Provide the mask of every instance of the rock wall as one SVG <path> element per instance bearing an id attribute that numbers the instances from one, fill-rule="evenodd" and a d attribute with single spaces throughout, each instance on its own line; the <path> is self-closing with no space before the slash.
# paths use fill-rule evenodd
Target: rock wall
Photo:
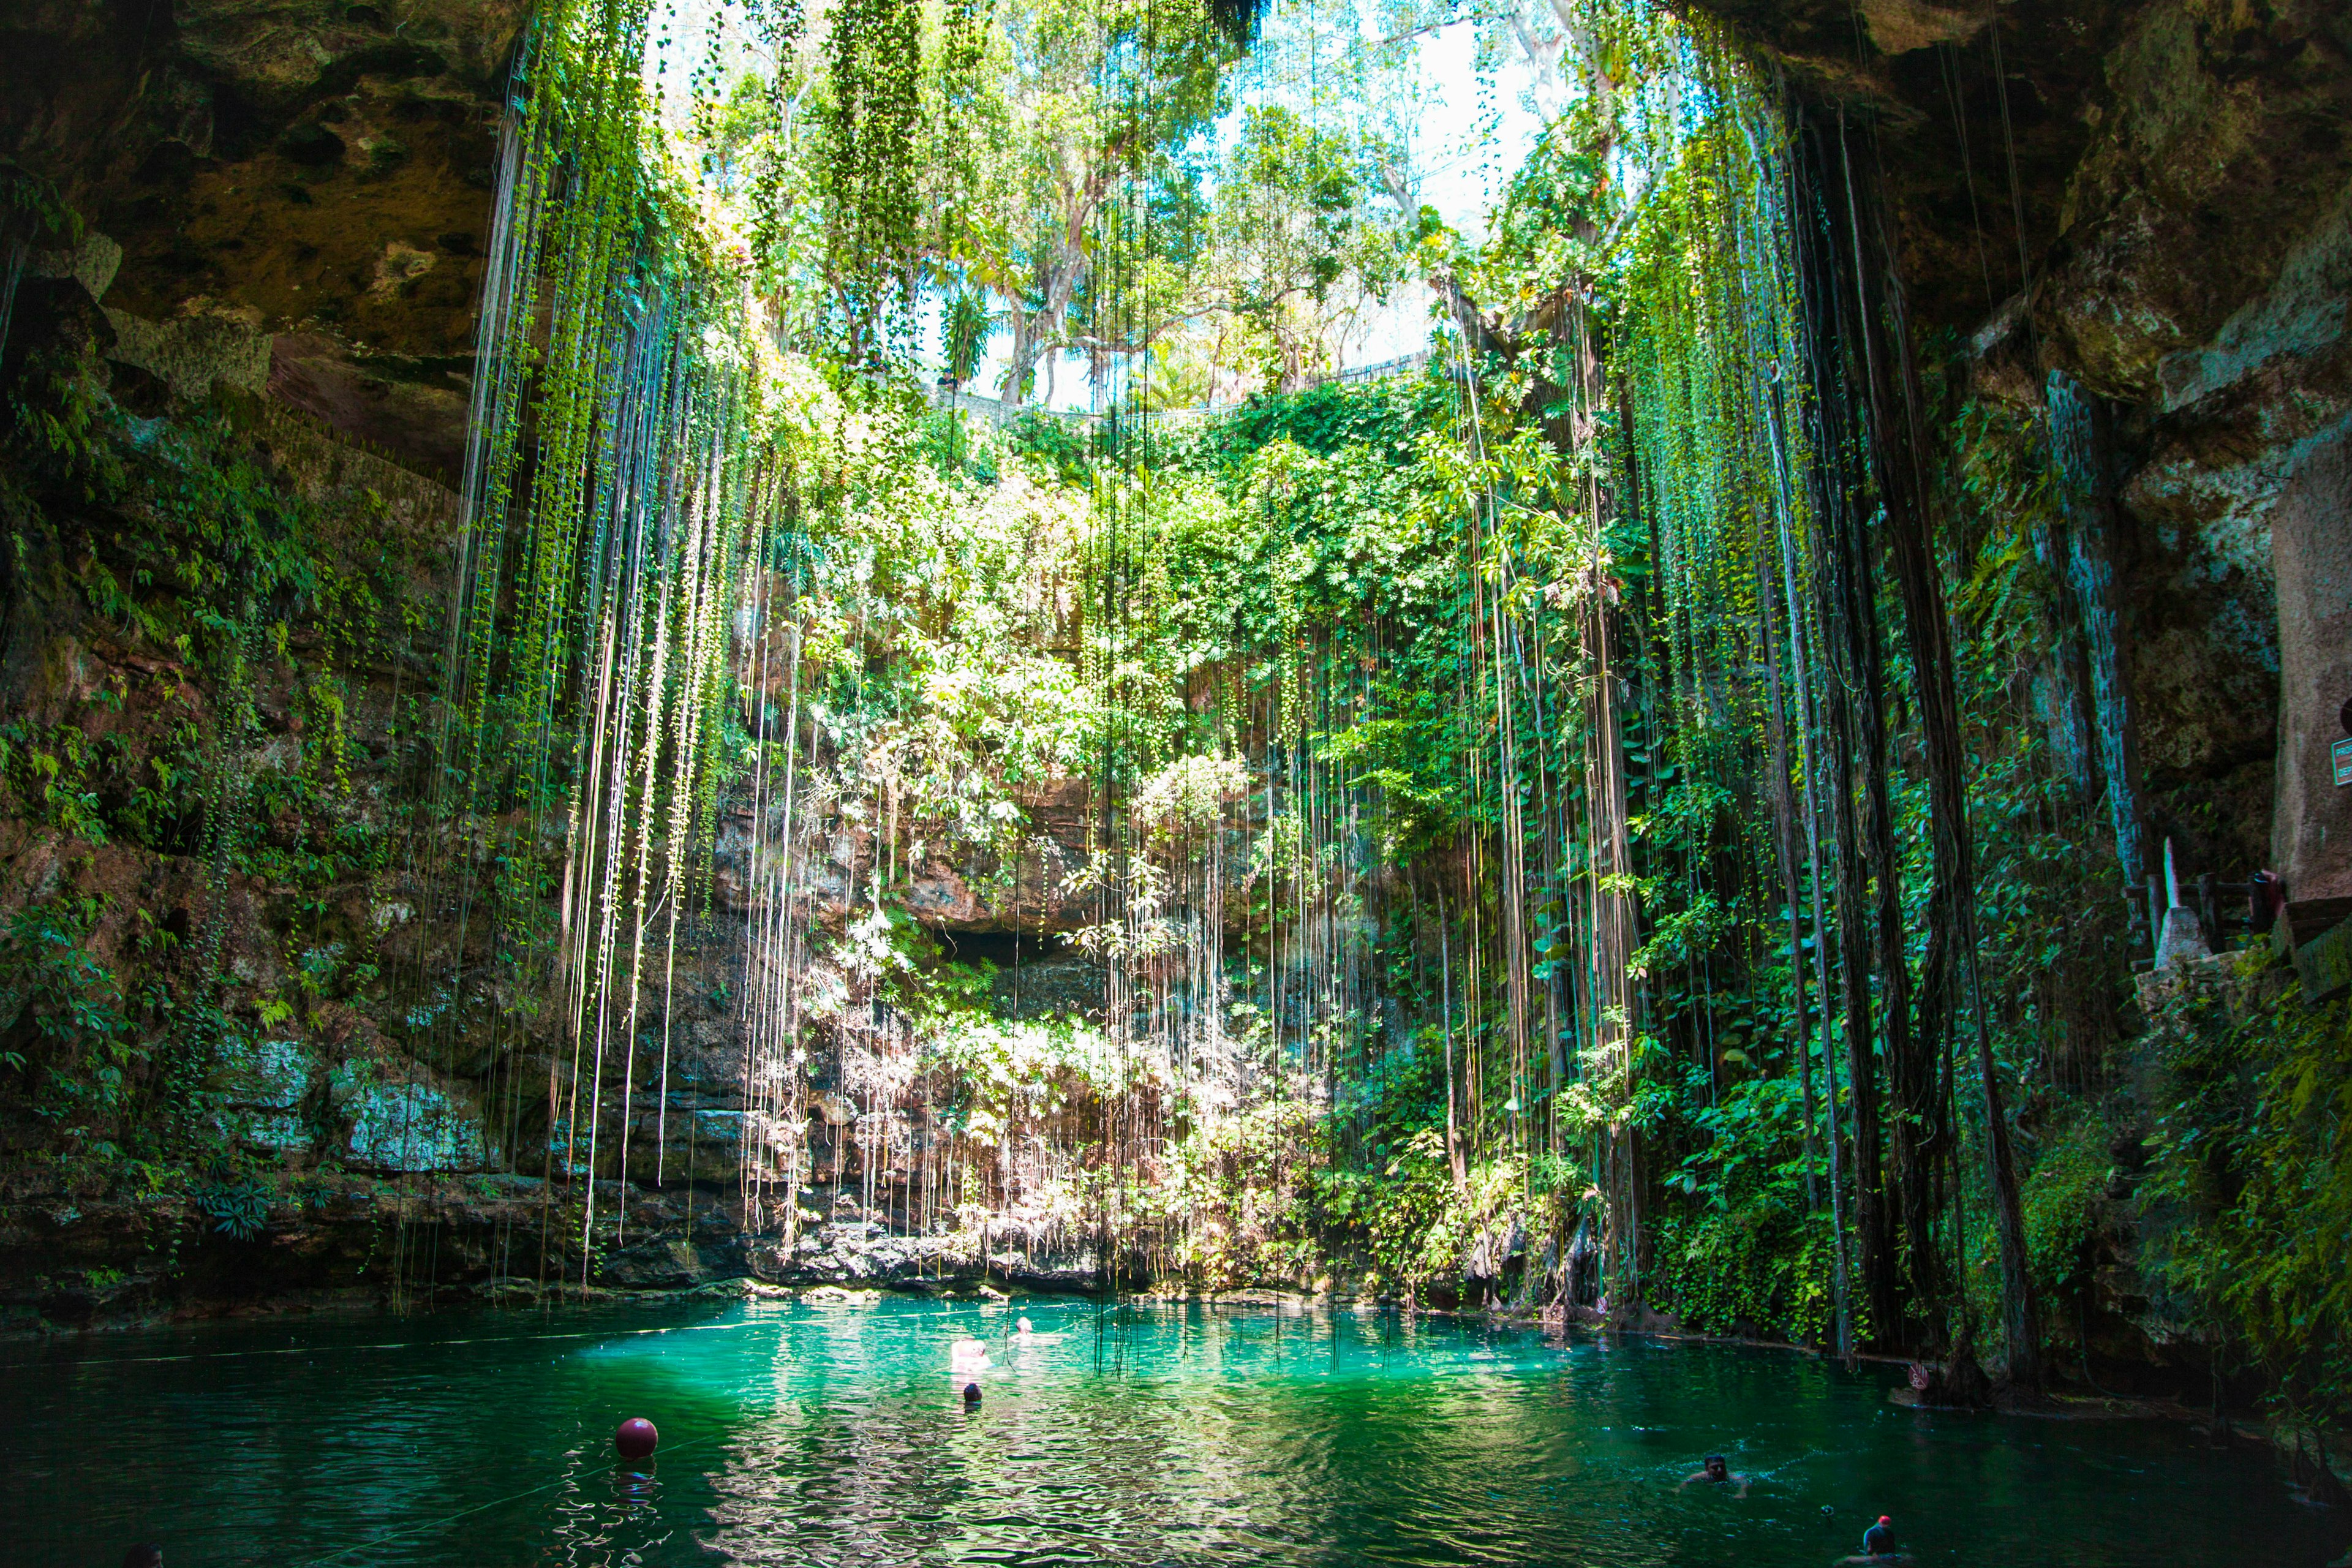
<path id="1" fill-rule="evenodd" d="M 58 184 L 120 263 L 108 285 L 93 288 L 115 326 L 117 359 L 183 396 L 201 396 L 215 378 L 273 396 L 432 477 L 459 470 L 482 247 L 487 238 L 497 119 L 530 0 L 409 0 L 397 6 L 310 0 L 28 0 L 0 17 L 0 152 Z"/>
<path id="2" fill-rule="evenodd" d="M 2049 5 L 1700 1 L 1778 62 L 1798 88 L 1843 110 L 1856 152 L 1888 184 L 1915 321 L 1971 347 L 1978 392 L 2039 409 L 2047 372 L 2064 371 L 2109 405 L 2119 461 L 2116 573 L 2150 845 L 2175 839 L 2184 872 L 2216 871 L 2234 881 L 2263 864 L 2287 873 L 2293 896 L 2338 889 L 2347 801 L 2324 769 L 2351 683 L 2342 664 L 2339 458 L 2352 394 L 2346 312 L 2352 302 L 2352 12 L 2328 0 L 2076 0 Z"/>
<path id="3" fill-rule="evenodd" d="M 2339 6 L 2307 3 L 2235 8 L 2178 1 L 2145 6 L 2105 63 L 2106 92 L 2095 138 L 2070 181 L 2038 313 L 2045 351 L 2129 411 L 2146 430 L 2122 496 L 2143 540 L 2138 621 L 2152 750 L 2173 763 L 2176 795 L 2201 778 L 2218 821 L 2199 837 L 2263 857 L 2297 899 L 2347 890 L 2346 805 L 2326 771 L 2326 742 L 2341 732 L 2336 711 L 2351 695 L 2337 612 L 2352 592 L 2338 543 L 2345 532 L 2341 448 L 2352 406 L 2352 26 Z M 2271 799 L 2258 804 L 2234 777 L 2259 773 L 2252 713 L 2274 715 Z"/>

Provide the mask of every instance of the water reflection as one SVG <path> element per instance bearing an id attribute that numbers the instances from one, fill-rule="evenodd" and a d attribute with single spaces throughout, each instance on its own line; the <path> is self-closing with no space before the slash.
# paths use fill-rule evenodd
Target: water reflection
<path id="1" fill-rule="evenodd" d="M 583 1468 L 550 1506 L 550 1548 L 545 1560 L 584 1568 L 635 1568 L 672 1560 L 664 1551 L 676 1532 L 663 1511 L 657 1458 L 606 1465 L 599 1475 L 585 1467 L 586 1455 L 570 1457 Z"/>

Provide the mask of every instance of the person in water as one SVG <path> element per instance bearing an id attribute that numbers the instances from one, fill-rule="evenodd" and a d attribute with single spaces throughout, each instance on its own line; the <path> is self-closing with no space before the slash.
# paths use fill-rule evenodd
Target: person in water
<path id="1" fill-rule="evenodd" d="M 1865 1531 L 1861 1553 L 1838 1560 L 1838 1568 L 1882 1568 L 1912 1563 L 1912 1557 L 1899 1549 L 1893 1532 L 1891 1516 L 1881 1515 Z"/>
<path id="2" fill-rule="evenodd" d="M 987 1371 L 990 1365 L 990 1357 L 985 1342 L 974 1338 L 963 1337 L 955 1341 L 951 1346 L 950 1371 L 959 1375 L 970 1375 Z"/>
<path id="3" fill-rule="evenodd" d="M 1837 1568 L 1895 1568 L 1912 1560 L 1912 1556 L 1895 1544 L 1895 1521 L 1885 1514 L 1879 1514 L 1879 1521 L 1863 1532 L 1863 1548 L 1859 1556 L 1843 1556 L 1837 1560 Z M 1831 1510 L 1822 1510 L 1823 1515 Z"/>
<path id="4" fill-rule="evenodd" d="M 1734 1486 L 1736 1496 L 1745 1497 L 1748 1493 L 1752 1479 L 1748 1474 L 1730 1472 L 1725 1456 L 1717 1454 L 1706 1457 L 1701 1469 L 1687 1476 L 1682 1484 L 1683 1488 L 1699 1482 Z"/>
<path id="5" fill-rule="evenodd" d="M 1015 1343 L 1044 1343 L 1056 1342 L 1064 1337 L 1059 1333 L 1040 1333 L 1034 1331 L 1031 1320 L 1024 1316 L 1017 1319 L 1015 1331 L 1011 1337 Z"/>

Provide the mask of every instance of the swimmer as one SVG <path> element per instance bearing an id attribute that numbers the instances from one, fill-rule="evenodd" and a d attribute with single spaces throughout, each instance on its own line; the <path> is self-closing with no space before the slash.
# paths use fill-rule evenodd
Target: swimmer
<path id="1" fill-rule="evenodd" d="M 959 1375 L 979 1373 L 988 1370 L 991 1363 L 989 1352 L 984 1342 L 965 1336 L 955 1341 L 951 1348 L 950 1371 Z"/>
<path id="2" fill-rule="evenodd" d="M 967 1383 L 962 1391 L 962 1401 L 967 1409 L 977 1408 L 982 1402 L 982 1394 L 980 1385 L 976 1383 Z"/>
<path id="3" fill-rule="evenodd" d="M 1064 1337 L 1061 1333 L 1040 1333 L 1035 1331 L 1030 1320 L 1024 1316 L 1017 1319 L 1015 1331 L 1011 1337 L 1017 1343 L 1043 1343 L 1057 1342 Z"/>
<path id="4" fill-rule="evenodd" d="M 123 1559 L 123 1568 L 163 1568 L 163 1558 L 161 1544 L 150 1542 L 134 1545 L 127 1551 Z"/>
<path id="5" fill-rule="evenodd" d="M 1864 1533 L 1862 1554 L 1840 1559 L 1840 1568 L 1863 1568 L 1866 1565 L 1890 1565 L 1907 1564 L 1913 1561 L 1909 1554 L 1899 1551 L 1891 1526 L 1891 1517 L 1883 1515 Z"/>
<path id="6" fill-rule="evenodd" d="M 1701 1469 L 1687 1476 L 1681 1484 L 1685 1488 L 1695 1483 L 1705 1482 L 1720 1485 L 1729 1484 L 1735 1487 L 1735 1496 L 1743 1497 L 1747 1495 L 1752 1481 L 1750 1475 L 1730 1472 L 1725 1457 L 1718 1454 L 1706 1456 Z"/>

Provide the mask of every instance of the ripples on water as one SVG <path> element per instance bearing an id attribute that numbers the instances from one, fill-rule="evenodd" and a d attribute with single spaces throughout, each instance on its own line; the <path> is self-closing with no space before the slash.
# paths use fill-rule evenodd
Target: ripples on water
<path id="1" fill-rule="evenodd" d="M 113 1563 L 131 1540 L 163 1539 L 170 1564 L 524 1565 L 999 1563 L 1005 1564 L 1826 1564 L 1855 1548 L 1865 1520 L 1890 1511 L 1921 1563 L 2168 1565 L 2320 1564 L 2340 1545 L 2332 1521 L 2298 1507 L 2263 1458 L 2204 1451 L 2179 1426 L 2153 1422 L 2057 1422 L 1921 1414 L 1886 1404 L 1887 1374 L 1849 1375 L 1797 1354 L 1633 1340 L 1558 1342 L 1441 1321 L 1141 1308 L 1103 1317 L 1086 1302 L 1030 1301 L 1020 1308 L 1060 1341 L 1016 1347 L 1006 1310 L 893 1301 L 497 1314 L 99 1338 L 0 1357 L 16 1443 L 0 1507 L 0 1561 L 26 1567 Z M 997 1358 L 978 1411 L 963 1409 L 947 1349 L 963 1332 L 988 1339 Z M 661 1454 L 640 1474 L 613 1462 L 612 1426 L 641 1413 L 661 1426 Z M 1757 1479 L 1748 1497 L 1679 1483 L 1712 1450 Z"/>

